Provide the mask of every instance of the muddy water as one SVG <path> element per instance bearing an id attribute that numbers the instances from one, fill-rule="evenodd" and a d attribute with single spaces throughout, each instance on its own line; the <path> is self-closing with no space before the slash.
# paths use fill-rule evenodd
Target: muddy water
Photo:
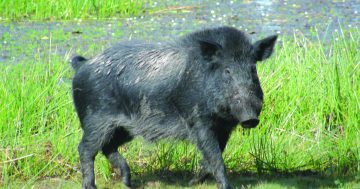
<path id="1" fill-rule="evenodd" d="M 261 36 L 273 34 L 290 35 L 294 33 L 301 33 L 308 36 L 314 36 L 317 32 L 321 39 L 325 40 L 342 29 L 358 29 L 360 22 L 360 0 L 354 0 L 232 0 L 228 1 L 220 0 L 187 0 L 179 2 L 171 0 L 164 0 L 160 3 L 155 1 L 147 6 L 150 8 L 154 7 L 156 11 L 148 12 L 141 16 L 130 18 L 86 21 L 78 20 L 67 22 L 25 22 L 11 23 L 0 22 L 0 62 L 17 62 L 28 59 L 42 59 L 49 53 L 65 56 L 76 53 L 83 54 L 90 56 L 119 41 L 131 39 L 140 40 L 170 40 L 180 35 L 202 28 L 226 25 L 236 27 L 245 31 L 255 38 Z"/>

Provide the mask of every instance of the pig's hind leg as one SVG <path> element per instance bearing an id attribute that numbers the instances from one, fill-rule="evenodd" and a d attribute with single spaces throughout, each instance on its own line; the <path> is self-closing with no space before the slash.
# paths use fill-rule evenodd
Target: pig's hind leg
<path id="1" fill-rule="evenodd" d="M 120 155 L 117 151 L 117 147 L 122 144 L 132 139 L 130 136 L 120 125 L 128 125 L 130 123 L 126 117 L 121 115 L 113 116 L 106 112 L 100 112 L 87 115 L 81 122 L 84 133 L 81 141 L 78 147 L 79 154 L 80 158 L 81 169 L 83 176 L 83 189 L 95 189 L 94 161 L 97 154 L 101 149 L 109 159 L 112 164 L 116 167 L 120 167 L 121 170 L 126 177 L 125 185 L 130 185 L 130 172 L 126 163 L 124 159 Z"/>
<path id="2" fill-rule="evenodd" d="M 110 139 L 108 143 L 103 146 L 102 151 L 105 156 L 106 156 L 113 168 L 118 169 L 119 172 L 124 184 L 129 187 L 131 187 L 131 176 L 130 169 L 126 161 L 122 155 L 118 152 L 118 147 L 123 144 L 131 140 L 132 138 L 126 130 L 121 127 L 118 127 L 114 132 Z"/>

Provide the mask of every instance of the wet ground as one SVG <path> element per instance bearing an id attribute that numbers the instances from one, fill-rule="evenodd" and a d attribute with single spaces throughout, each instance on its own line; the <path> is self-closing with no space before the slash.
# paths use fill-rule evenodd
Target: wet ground
<path id="1" fill-rule="evenodd" d="M 161 40 L 169 40 L 197 29 L 226 25 L 236 27 L 245 31 L 255 38 L 276 33 L 283 35 L 293 35 L 293 33 L 301 33 L 307 36 L 314 36 L 317 32 L 320 38 L 325 40 L 334 33 L 341 32 L 341 29 L 358 29 L 360 24 L 360 0 L 354 0 L 233 0 L 229 1 L 219 0 L 207 0 L 203 1 L 195 0 L 176 1 L 170 0 L 164 0 L 160 2 L 154 1 L 147 7 L 156 9 L 151 11 L 146 11 L 144 15 L 132 18 L 84 21 L 78 19 L 68 22 L 0 22 L 0 62 L 10 62 L 15 63 L 25 59 L 39 58 L 48 52 L 57 54 L 61 56 L 77 53 L 90 56 L 119 41 L 131 39 L 156 41 Z"/>

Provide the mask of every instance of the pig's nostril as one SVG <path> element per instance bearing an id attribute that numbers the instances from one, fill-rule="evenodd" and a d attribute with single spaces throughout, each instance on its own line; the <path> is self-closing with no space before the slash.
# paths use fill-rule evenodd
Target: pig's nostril
<path id="1" fill-rule="evenodd" d="M 241 125 L 245 128 L 252 128 L 256 127 L 259 123 L 259 120 L 257 119 L 251 119 L 241 122 Z"/>

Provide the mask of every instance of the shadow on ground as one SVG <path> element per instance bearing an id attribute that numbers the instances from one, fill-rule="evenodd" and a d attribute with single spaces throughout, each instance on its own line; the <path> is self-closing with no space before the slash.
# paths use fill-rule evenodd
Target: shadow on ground
<path id="1" fill-rule="evenodd" d="M 262 174 L 262 175 L 251 173 L 229 173 L 229 179 L 233 187 L 244 189 L 250 188 L 261 189 L 289 188 L 300 189 L 304 188 L 308 189 L 315 188 L 313 189 L 332 188 L 360 188 L 360 184 L 355 186 L 356 183 L 354 179 L 341 180 L 332 178 L 327 178 L 320 175 L 320 174 L 308 171 L 304 171 L 300 172 L 283 174 Z M 196 188 L 200 189 L 204 188 L 217 188 L 215 180 L 212 178 L 207 179 L 204 183 L 191 187 L 189 186 L 188 182 L 193 178 L 194 174 L 187 171 L 172 172 L 166 171 L 154 173 L 134 176 L 133 181 L 134 186 L 139 189 L 146 188 Z M 99 186 L 104 189 L 110 189 L 114 187 L 114 181 L 106 184 L 101 187 L 101 183 Z M 119 179 L 115 181 L 116 185 L 122 185 Z M 346 186 L 348 182 L 349 187 Z"/>
<path id="2" fill-rule="evenodd" d="M 266 188 L 270 185 L 278 186 L 274 188 L 338 188 L 333 179 L 322 177 L 318 174 L 306 171 L 289 174 L 276 174 L 262 175 L 247 173 L 229 173 L 229 179 L 231 183 L 234 188 Z M 180 188 L 190 188 L 190 187 L 188 183 L 193 177 L 195 175 L 193 173 L 185 171 L 179 172 L 160 172 L 147 175 L 138 176 L 133 179 L 133 181 L 135 188 L 173 188 L 171 187 Z M 214 178 L 208 178 L 204 183 L 195 186 L 191 188 L 216 188 L 216 184 Z M 264 185 L 264 187 L 260 186 Z"/>
<path id="3" fill-rule="evenodd" d="M 307 171 L 288 174 L 262 174 L 262 175 L 250 173 L 229 173 L 229 179 L 234 189 L 328 189 L 332 188 L 355 189 L 360 189 L 360 180 L 352 179 L 351 178 L 343 179 L 328 178 L 324 177 L 319 174 Z M 190 187 L 188 183 L 194 175 L 194 174 L 188 171 L 171 172 L 167 171 L 161 171 L 154 173 L 146 173 L 142 175 L 134 175 L 132 179 L 134 188 L 141 189 L 174 189 L 186 188 L 203 189 L 216 189 L 217 187 L 214 179 L 210 178 L 203 183 L 195 186 Z M 57 178 L 51 178 L 47 179 L 39 180 L 33 183 L 29 183 L 25 181 L 14 182 L 4 188 L 26 188 L 49 189 L 58 188 L 65 189 L 82 188 L 80 178 L 67 179 Z M 126 189 L 125 185 L 122 184 L 121 179 L 117 177 L 107 180 L 102 177 L 96 179 L 98 189 L 111 189 L 115 188 L 122 189 Z"/>

